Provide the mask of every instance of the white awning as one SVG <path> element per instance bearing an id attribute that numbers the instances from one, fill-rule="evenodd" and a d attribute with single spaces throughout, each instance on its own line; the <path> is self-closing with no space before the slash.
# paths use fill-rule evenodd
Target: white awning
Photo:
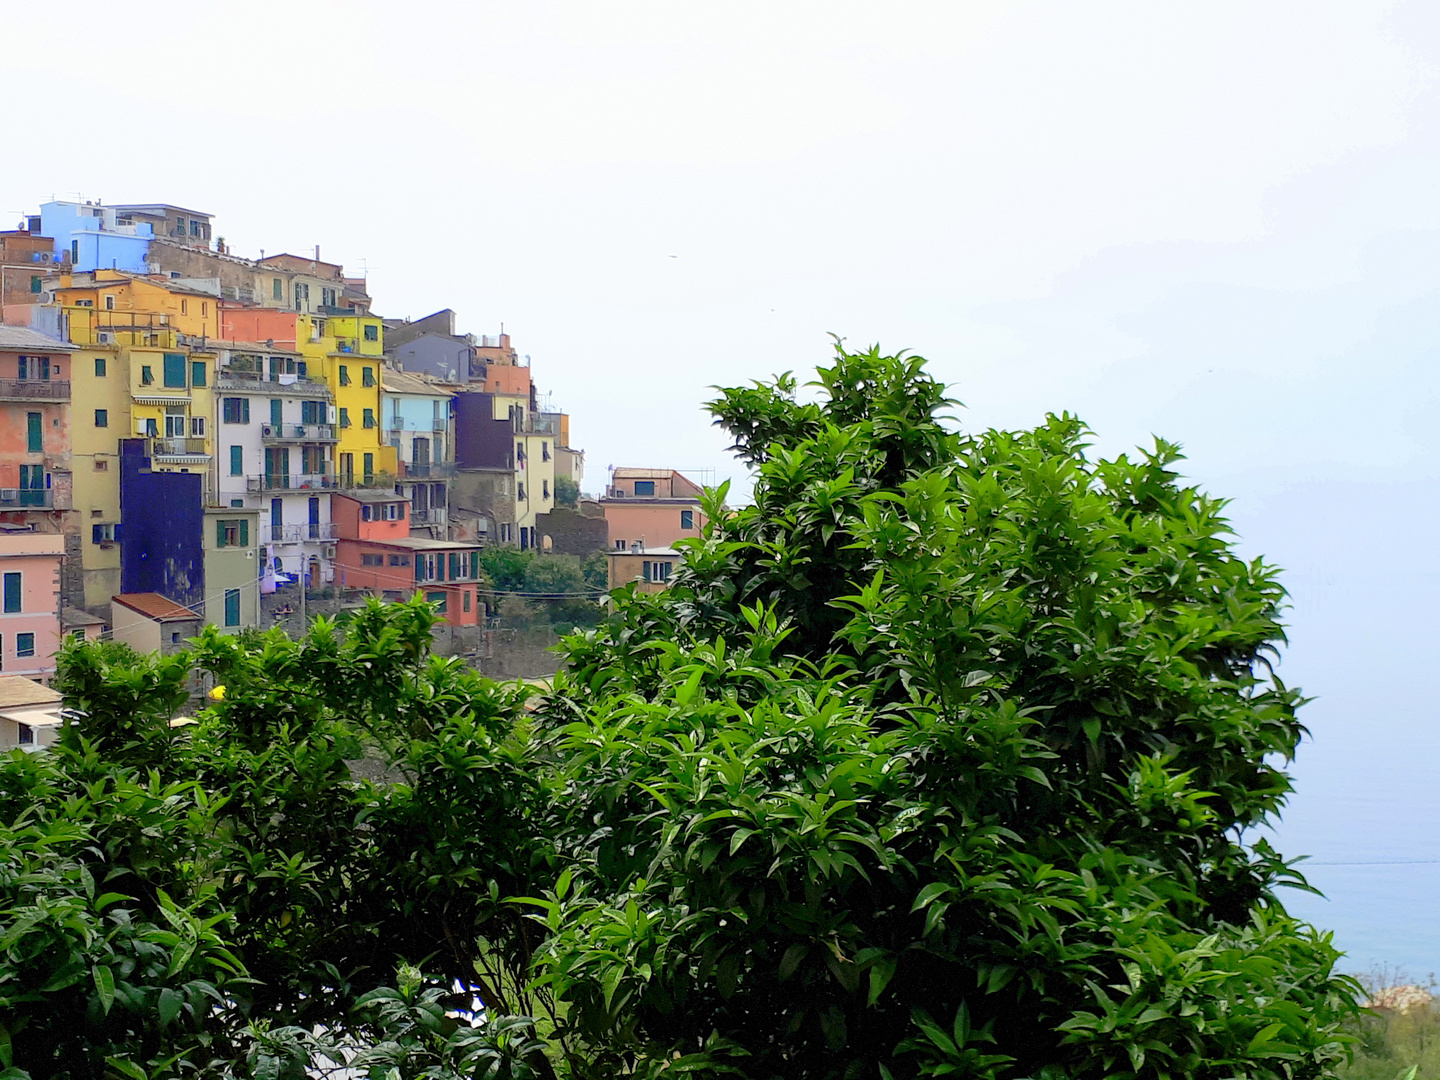
<path id="1" fill-rule="evenodd" d="M 59 705 L 39 708 L 11 708 L 0 711 L 0 717 L 32 728 L 63 726 L 66 721 Z"/>

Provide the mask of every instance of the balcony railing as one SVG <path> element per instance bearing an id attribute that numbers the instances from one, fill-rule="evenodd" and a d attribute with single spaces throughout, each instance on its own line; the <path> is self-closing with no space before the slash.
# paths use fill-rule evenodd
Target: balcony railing
<path id="1" fill-rule="evenodd" d="M 453 463 L 411 463 L 401 462 L 401 476 L 405 479 L 430 479 L 455 477 L 457 466 Z"/>
<path id="2" fill-rule="evenodd" d="M 330 424 L 267 424 L 261 425 L 261 434 L 262 440 L 274 442 L 337 442 L 335 426 Z"/>
<path id="3" fill-rule="evenodd" d="M 287 525 L 269 525 L 270 543 L 302 543 L 306 541 L 329 541 L 335 538 L 335 527 L 333 522 Z"/>
<path id="4" fill-rule="evenodd" d="M 204 437 L 157 437 L 151 439 L 150 455 L 155 457 L 178 456 L 195 456 L 208 454 L 207 441 Z"/>
<path id="5" fill-rule="evenodd" d="M 68 380 L 20 379 L 0 379 L 0 399 L 30 401 L 53 401 L 58 402 L 69 401 L 71 396 L 71 385 Z"/>
<path id="6" fill-rule="evenodd" d="M 412 509 L 410 517 L 412 524 L 426 524 L 441 525 L 445 524 L 447 515 L 445 508 L 431 508 L 429 509 Z"/>
<path id="7" fill-rule="evenodd" d="M 250 371 L 237 371 L 232 368 L 222 368 L 216 373 L 215 386 L 216 390 L 235 390 L 271 394 L 282 392 L 286 396 L 331 397 L 330 387 L 322 380 L 315 380 L 299 375 L 271 375 Z"/>
<path id="8" fill-rule="evenodd" d="M 361 474 L 328 474 L 272 474 L 250 475 L 246 477 L 247 492 L 259 492 L 293 490 L 340 490 L 360 488 L 393 489 L 395 482 L 395 476 L 389 473 Z"/>
<path id="9" fill-rule="evenodd" d="M 51 489 L 32 489 L 0 488 L 0 508 L 49 509 L 53 507 L 53 493 Z"/>

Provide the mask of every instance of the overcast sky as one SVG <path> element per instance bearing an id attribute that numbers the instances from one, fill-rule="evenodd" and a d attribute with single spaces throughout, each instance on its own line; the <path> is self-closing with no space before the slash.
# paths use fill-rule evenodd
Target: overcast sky
<path id="1" fill-rule="evenodd" d="M 1403 857 L 1440 858 L 1435 709 L 1437 354 L 1440 5 L 1378 2 L 1108 3 L 514 3 L 70 3 L 63 8 L 0 3 L 0 38 L 10 43 L 0 81 L 8 113 L 0 167 L 0 225 L 53 196 L 171 202 L 209 212 L 236 254 L 313 250 L 368 274 L 378 313 L 416 317 L 449 305 L 475 334 L 506 329 L 571 422 L 595 491 L 610 465 L 675 466 L 719 479 L 735 471 L 699 407 L 710 387 L 825 361 L 828 332 L 929 356 L 976 426 L 1034 424 L 1049 410 L 1079 411 L 1109 453 L 1162 434 L 1186 444 L 1191 475 L 1228 497 L 1246 548 L 1292 568 L 1295 630 L 1284 673 L 1321 697 L 1307 714 L 1317 742 L 1300 760 L 1301 793 L 1280 832 L 1288 850 L 1354 862 L 1398 821 L 1430 823 L 1401 844 Z M 1335 900 L 1304 911 L 1337 926 L 1358 957 L 1440 969 L 1440 929 L 1428 912 L 1391 945 L 1365 937 L 1374 875 L 1347 884 L 1316 867 Z M 1383 888 L 1428 904 L 1440 876 L 1430 864 Z"/>

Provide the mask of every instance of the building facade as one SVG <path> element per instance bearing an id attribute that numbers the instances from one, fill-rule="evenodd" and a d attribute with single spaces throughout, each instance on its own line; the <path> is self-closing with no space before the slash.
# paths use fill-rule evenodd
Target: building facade
<path id="1" fill-rule="evenodd" d="M 703 489 L 674 469 L 621 468 L 613 470 L 611 481 L 601 502 L 609 528 L 610 543 L 613 549 L 623 551 L 637 544 L 647 548 L 668 547 L 681 539 L 699 537 L 704 524 L 700 503 Z"/>
<path id="2" fill-rule="evenodd" d="M 24 527 L 0 529 L 0 581 L 3 585 L 3 601 L 0 605 L 0 673 L 47 681 L 55 674 L 55 655 L 60 645 L 60 568 L 65 549 L 62 536 L 35 532 Z"/>
<path id="3" fill-rule="evenodd" d="M 382 413 L 387 441 L 395 448 L 397 457 L 397 489 L 410 500 L 411 533 L 438 539 L 448 538 L 448 488 L 456 473 L 452 433 L 452 391 L 430 379 L 396 369 L 387 363 L 382 374 Z"/>

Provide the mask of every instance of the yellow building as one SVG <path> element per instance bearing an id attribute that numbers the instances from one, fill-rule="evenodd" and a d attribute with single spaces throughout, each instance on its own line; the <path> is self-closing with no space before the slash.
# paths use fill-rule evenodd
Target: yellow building
<path id="1" fill-rule="evenodd" d="M 200 472 L 208 500 L 213 488 L 210 478 L 215 353 L 178 329 L 214 324 L 213 297 L 180 307 L 174 291 L 122 275 L 116 279 L 60 289 L 63 321 L 70 340 L 83 348 L 75 354 L 72 383 L 73 505 L 79 520 L 84 606 L 93 611 L 105 611 L 112 596 L 120 592 L 120 554 L 116 538 L 119 525 L 119 445 L 122 438 L 149 438 L 151 466 L 156 471 Z"/>
<path id="2" fill-rule="evenodd" d="M 300 313 L 297 317 L 297 348 L 307 359 L 307 369 L 313 378 L 317 373 L 331 386 L 337 411 L 337 444 L 334 451 L 338 482 L 342 487 L 357 484 L 392 484 L 398 472 L 396 449 L 384 441 L 381 423 L 381 362 L 383 350 L 383 323 L 379 317 L 365 315 L 321 316 Z"/>

